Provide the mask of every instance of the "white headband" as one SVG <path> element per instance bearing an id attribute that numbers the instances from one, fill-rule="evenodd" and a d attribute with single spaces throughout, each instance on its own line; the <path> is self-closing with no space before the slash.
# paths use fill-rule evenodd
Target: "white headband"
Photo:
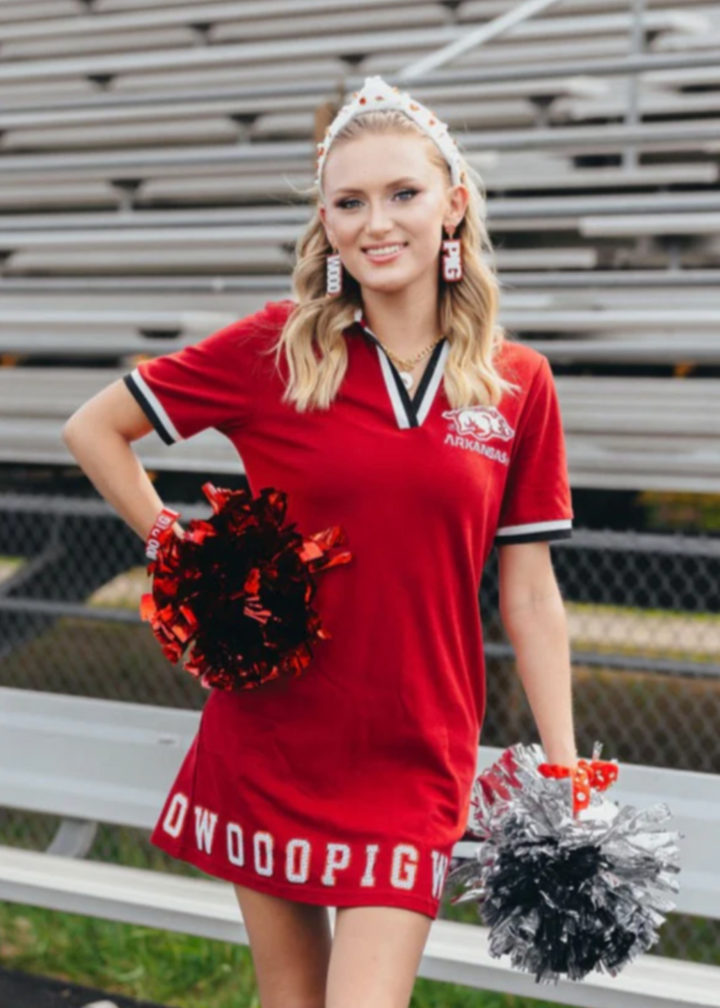
<path id="1" fill-rule="evenodd" d="M 330 148 L 337 134 L 356 116 L 371 110 L 399 109 L 414 122 L 433 140 L 450 166 L 453 184 L 459 184 L 463 181 L 460 157 L 456 142 L 450 135 L 447 126 L 430 110 L 412 98 L 409 94 L 389 85 L 379 76 L 366 78 L 362 90 L 354 93 L 351 101 L 342 107 L 326 131 L 322 143 L 317 144 L 316 183 L 319 191 L 323 167 Z"/>

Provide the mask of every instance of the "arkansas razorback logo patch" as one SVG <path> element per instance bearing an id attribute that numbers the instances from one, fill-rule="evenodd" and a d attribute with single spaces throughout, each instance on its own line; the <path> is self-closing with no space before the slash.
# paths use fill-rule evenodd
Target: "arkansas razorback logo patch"
<path id="1" fill-rule="evenodd" d="M 479 406 L 465 407 L 444 411 L 442 416 L 449 421 L 449 428 L 445 438 L 445 443 L 468 450 L 475 451 L 508 466 L 510 459 L 507 452 L 490 446 L 486 443 L 492 440 L 507 442 L 514 437 L 515 431 L 495 406 Z"/>

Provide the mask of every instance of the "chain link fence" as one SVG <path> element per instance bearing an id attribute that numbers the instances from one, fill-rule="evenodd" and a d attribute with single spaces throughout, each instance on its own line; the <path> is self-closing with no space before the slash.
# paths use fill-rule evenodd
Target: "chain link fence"
<path id="1" fill-rule="evenodd" d="M 596 739 L 605 743 L 604 757 L 632 763 L 720 774 L 720 536 L 657 534 L 576 528 L 572 539 L 552 544 L 555 571 L 566 605 L 573 663 L 575 720 L 580 753 L 589 754 Z M 196 680 L 164 658 L 148 624 L 139 619 L 140 596 L 150 588 L 141 541 L 102 500 L 5 494 L 0 495 L 0 685 L 147 704 L 200 709 L 207 695 Z M 479 598 L 486 644 L 488 700 L 482 743 L 501 747 L 538 738 L 498 612 L 497 554 L 494 550 L 485 569 Z M 154 849 L 141 831 L 102 826 L 89 857 L 201 876 L 201 872 Z M 663 928 L 657 953 L 695 960 L 720 963 L 720 924 L 673 914 Z M 55 818 L 0 809 L 0 842 L 37 849 L 46 848 L 60 822 Z M 181 503 L 183 521 L 210 514 L 209 505 Z M 468 904 L 443 913 L 457 919 L 476 920 L 476 908 Z"/>

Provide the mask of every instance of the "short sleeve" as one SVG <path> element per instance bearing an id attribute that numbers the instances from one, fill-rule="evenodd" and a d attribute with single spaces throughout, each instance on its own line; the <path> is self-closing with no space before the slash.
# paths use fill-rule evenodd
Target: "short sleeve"
<path id="1" fill-rule="evenodd" d="M 244 424 L 249 417 L 252 406 L 252 393 L 256 386 L 252 376 L 261 362 L 260 351 L 267 343 L 257 337 L 277 330 L 275 304 L 269 301 L 264 308 L 217 331 L 196 343 L 169 354 L 141 362 L 133 371 L 123 375 L 123 381 L 150 421 L 165 444 L 170 445 L 189 438 L 205 429 L 214 428 L 225 433 Z"/>
<path id="2" fill-rule="evenodd" d="M 548 359 L 544 355 L 535 373 L 525 406 L 519 419 L 494 542 L 497 546 L 543 540 L 557 540 L 571 537 L 573 513 L 567 465 L 565 441 L 557 392 Z"/>

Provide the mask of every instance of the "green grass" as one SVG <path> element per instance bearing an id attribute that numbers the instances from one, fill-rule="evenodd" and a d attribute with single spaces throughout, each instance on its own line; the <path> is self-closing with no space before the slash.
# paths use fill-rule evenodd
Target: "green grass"
<path id="1" fill-rule="evenodd" d="M 43 974 L 129 996 L 184 1008 L 235 1008 L 259 1005 L 249 948 L 205 939 L 27 906 L 2 906 L 0 910 L 0 957 L 5 967 Z"/>
<path id="2" fill-rule="evenodd" d="M 247 947 L 190 936 L 32 907 L 2 905 L 0 909 L 0 957 L 5 967 L 46 975 L 124 995 L 181 1008 L 260 1008 L 250 951 Z M 439 983 L 421 978 L 416 980 L 411 1008 L 550 1008 L 551 1002 L 476 991 L 459 985 Z"/>

